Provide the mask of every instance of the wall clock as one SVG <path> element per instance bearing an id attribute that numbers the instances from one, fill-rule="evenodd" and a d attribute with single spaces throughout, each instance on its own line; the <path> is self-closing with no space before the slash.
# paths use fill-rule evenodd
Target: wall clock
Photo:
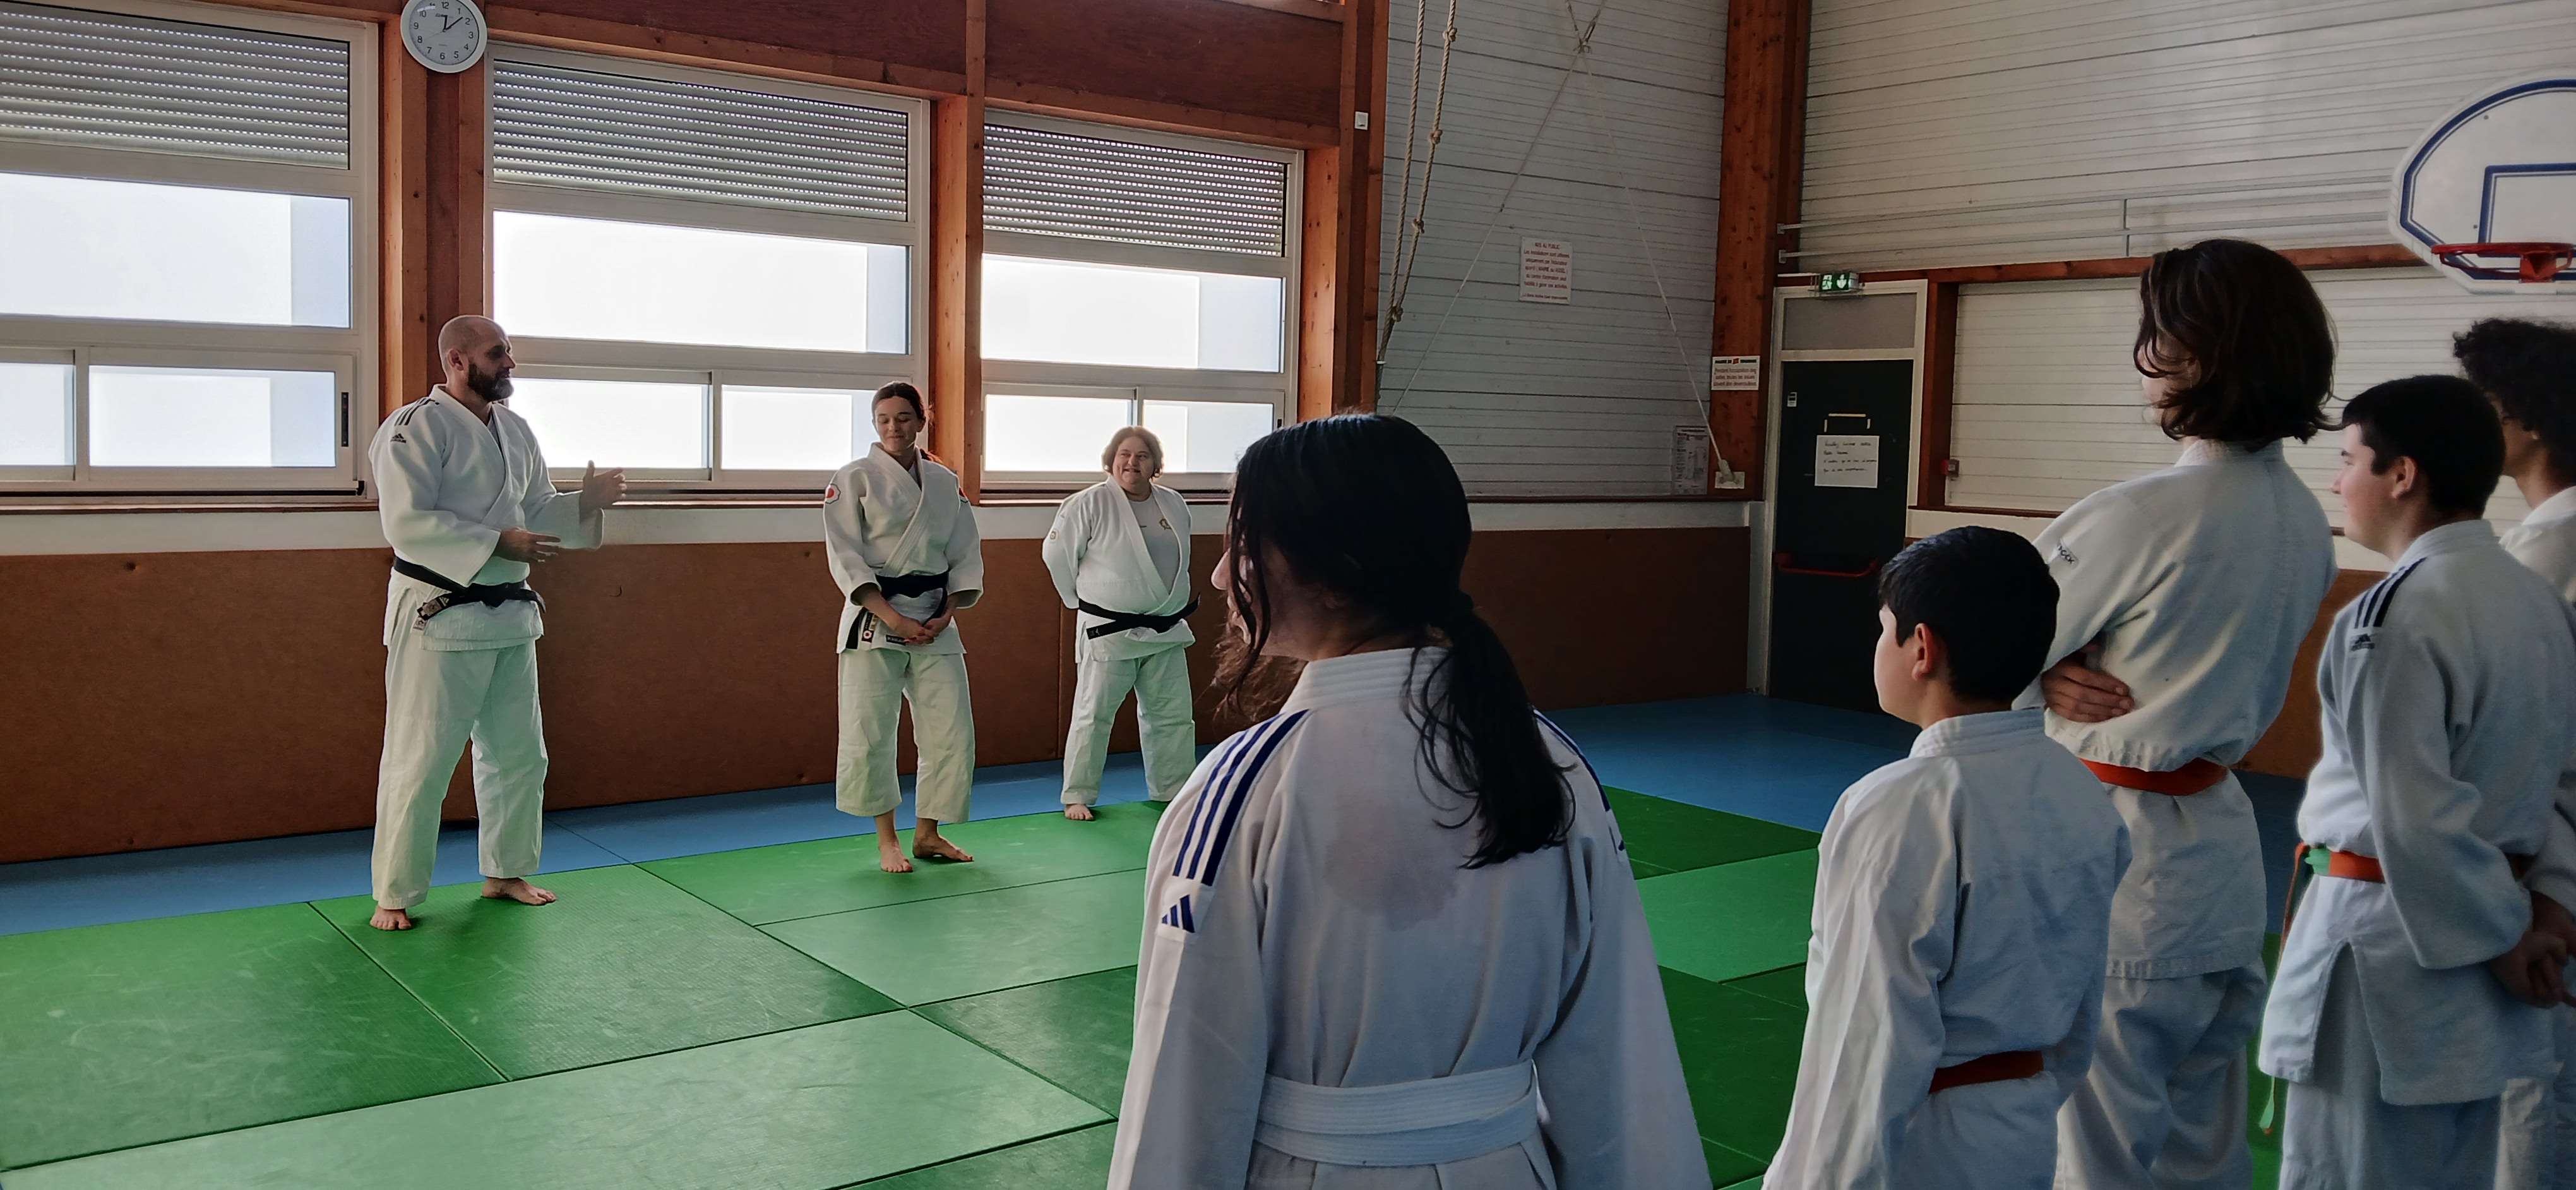
<path id="1" fill-rule="evenodd" d="M 483 55 L 488 43 L 488 28 L 482 12 L 471 0 L 408 0 L 400 15 L 401 37 L 410 54 L 425 67 L 439 73 L 459 73 L 472 67 Z"/>

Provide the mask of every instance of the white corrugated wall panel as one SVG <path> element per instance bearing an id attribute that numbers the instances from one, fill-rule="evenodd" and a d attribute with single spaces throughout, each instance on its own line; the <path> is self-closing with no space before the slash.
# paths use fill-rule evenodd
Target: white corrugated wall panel
<path id="1" fill-rule="evenodd" d="M 2129 357 L 2137 316 L 2136 281 L 2120 280 L 1962 286 L 1959 297 L 1952 453 L 1962 472 L 1948 483 L 1950 505 L 2054 513 L 2099 489 L 2171 465 L 2179 449 L 2151 423 Z M 2337 345 L 2332 414 L 2352 395 L 2380 381 L 2423 373 L 2456 374 L 2451 337 L 2481 317 L 2515 317 L 2576 320 L 2576 296 L 2472 295 L 2427 268 L 2400 268 L 2310 273 L 2335 328 Z M 2287 455 L 2325 504 L 2330 520 L 2341 524 L 2340 504 L 2326 489 L 2336 467 L 2336 436 L 2331 431 L 2306 444 L 2291 443 Z M 2509 480 L 2499 486 L 2488 512 L 2501 525 L 2517 521 L 2528 511 Z"/>
<path id="2" fill-rule="evenodd" d="M 1421 424 L 1450 453 L 1471 493 L 1483 495 L 1656 495 L 1670 492 L 1673 427 L 1703 423 L 1713 285 L 1724 7 L 1662 0 L 1576 1 L 1572 10 L 1590 25 L 1589 50 L 1577 67 L 1575 21 L 1566 4 L 1541 0 L 1462 0 L 1420 245 L 1399 240 L 1405 147 L 1414 133 L 1410 118 L 1415 7 L 1396 5 L 1391 18 L 1381 294 L 1393 301 L 1401 242 L 1413 256 L 1411 284 L 1379 374 L 1379 408 Z M 1518 301 L 1519 246 L 1523 236 L 1565 239 L 1573 244 L 1573 302 L 1564 306 Z M 1430 3 L 1418 119 L 1432 120 L 1446 2 Z M 1420 203 L 1426 182 L 1417 144 L 1412 195 Z"/>
<path id="3" fill-rule="evenodd" d="M 1812 30 L 1800 268 L 1907 267 L 2136 255 L 2216 234 L 2236 234 L 2280 247 L 2385 243 L 2386 180 L 2399 154 L 2435 120 L 2482 85 L 2522 72 L 2564 66 L 2576 49 L 2576 2 L 2541 0 L 2463 6 L 2454 0 L 1967 0 L 1816 0 Z"/>

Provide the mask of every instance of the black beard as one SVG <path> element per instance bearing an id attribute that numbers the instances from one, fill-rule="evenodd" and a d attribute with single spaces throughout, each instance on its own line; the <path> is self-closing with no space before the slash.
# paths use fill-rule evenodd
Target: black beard
<path id="1" fill-rule="evenodd" d="M 466 383 L 468 388 L 487 402 L 505 402 L 513 393 L 513 384 L 508 371 L 487 373 L 470 367 Z"/>

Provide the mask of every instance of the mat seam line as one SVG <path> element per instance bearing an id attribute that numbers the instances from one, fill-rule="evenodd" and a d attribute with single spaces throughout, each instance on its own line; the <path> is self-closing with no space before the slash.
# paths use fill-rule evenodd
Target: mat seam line
<path id="1" fill-rule="evenodd" d="M 416 1004 L 471 1053 L 503 1084 L 516 1081 L 502 1071 L 492 1059 L 454 1027 L 451 1022 L 398 975 L 386 967 L 314 902 L 301 902 L 347 943 L 406 995 L 412 997 Z M 428 1096 L 414 1096 L 388 1102 L 406 1102 Z"/>
<path id="2" fill-rule="evenodd" d="M 823 918 L 985 894 L 1040 887 L 1050 884 L 1144 871 L 1145 865 L 1138 866 L 969 891 L 935 895 L 791 918 L 755 923 L 728 913 L 756 929 L 764 929 L 769 926 L 816 920 Z"/>

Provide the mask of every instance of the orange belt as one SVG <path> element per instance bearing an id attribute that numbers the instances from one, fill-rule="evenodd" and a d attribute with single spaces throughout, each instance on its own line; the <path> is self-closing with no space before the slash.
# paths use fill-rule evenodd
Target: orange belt
<path id="1" fill-rule="evenodd" d="M 2042 1051 L 2024 1050 L 1989 1054 L 1934 1071 L 1930 1086 L 1931 1093 L 1963 1086 L 2028 1078 L 2042 1073 L 2044 1068 Z"/>
<path id="2" fill-rule="evenodd" d="M 2227 768 L 2203 757 L 2173 771 L 2154 771 L 2111 765 L 2089 760 L 2081 762 L 2106 784 L 2180 797 L 2199 793 L 2217 784 L 2227 776 Z"/>
<path id="3" fill-rule="evenodd" d="M 2316 847 L 2302 843 L 2294 854 L 2294 877 L 2299 866 L 2306 865 L 2314 874 L 2374 883 L 2386 883 L 2383 865 L 2374 857 L 2352 852 Z M 2536 861 L 2536 856 L 2508 854 L 2507 859 L 2517 881 L 2524 878 Z M 2325 861 L 2322 867 L 2309 857 L 2316 852 L 2324 852 Z"/>

